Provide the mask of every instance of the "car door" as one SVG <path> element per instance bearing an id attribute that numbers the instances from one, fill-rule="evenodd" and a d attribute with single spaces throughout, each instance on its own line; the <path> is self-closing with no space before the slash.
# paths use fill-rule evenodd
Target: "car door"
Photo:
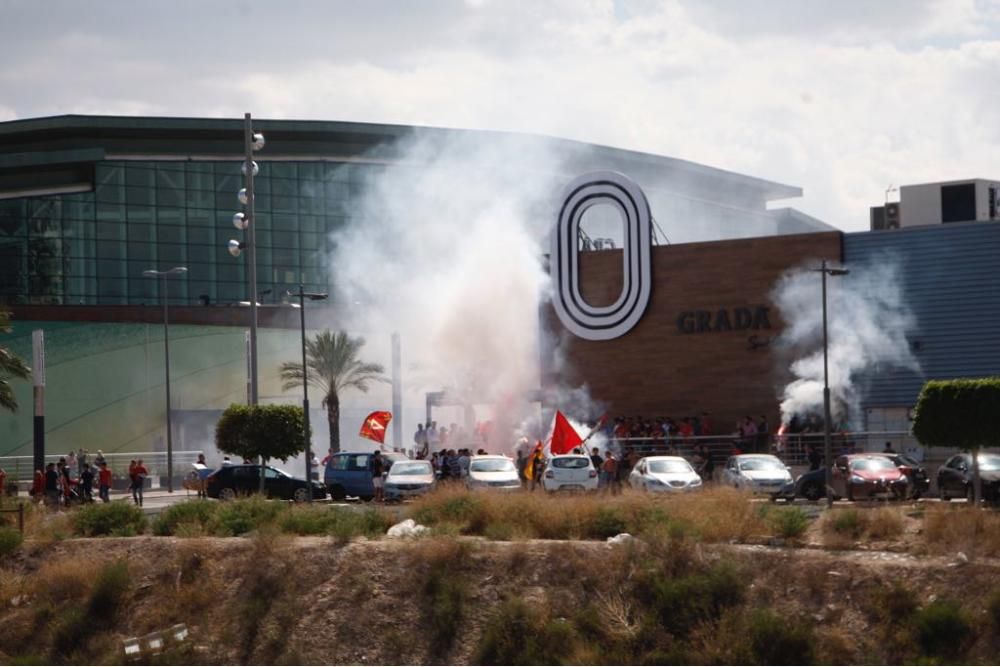
<path id="1" fill-rule="evenodd" d="M 842 497 L 847 496 L 847 486 L 850 476 L 849 462 L 848 457 L 843 455 L 835 458 L 831 473 L 831 486 L 835 495 Z"/>
<path id="2" fill-rule="evenodd" d="M 941 469 L 938 479 L 939 488 L 949 495 L 960 495 L 965 490 L 962 487 L 962 473 L 961 469 L 962 461 L 962 456 L 956 455 L 949 459 Z"/>
<path id="3" fill-rule="evenodd" d="M 640 460 L 630 473 L 629 482 L 630 486 L 634 488 L 643 488 L 643 482 L 646 466 L 646 460 Z"/>
<path id="4" fill-rule="evenodd" d="M 370 467 L 370 460 L 371 456 L 368 454 L 351 454 L 348 459 L 345 488 L 348 494 L 354 496 L 365 497 L 374 495 L 374 489 L 371 476 Z"/>
<path id="5" fill-rule="evenodd" d="M 738 463 L 735 457 L 730 457 L 727 461 L 723 476 L 723 483 L 729 485 L 739 485 Z"/>
<path id="6" fill-rule="evenodd" d="M 265 470 L 265 488 L 268 496 L 273 498 L 288 499 L 292 498 L 293 489 L 291 488 L 293 479 L 268 466 Z"/>
<path id="7" fill-rule="evenodd" d="M 241 465 L 233 468 L 232 473 L 232 485 L 235 491 L 239 495 L 245 495 L 259 491 L 259 482 L 258 469 L 254 466 Z"/>

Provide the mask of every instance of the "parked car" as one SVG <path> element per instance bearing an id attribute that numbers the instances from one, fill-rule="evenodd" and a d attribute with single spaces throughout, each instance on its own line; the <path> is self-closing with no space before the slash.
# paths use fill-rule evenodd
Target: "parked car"
<path id="1" fill-rule="evenodd" d="M 785 485 L 779 492 L 774 495 L 772 499 L 784 499 L 790 501 L 798 497 L 803 497 L 809 500 L 814 501 L 826 497 L 826 469 L 822 467 L 802 474 L 792 482 Z"/>
<path id="2" fill-rule="evenodd" d="M 225 501 L 234 499 L 238 496 L 258 493 L 260 488 L 260 465 L 241 464 L 239 465 L 226 465 L 208 475 L 206 490 L 209 497 Z M 313 499 L 324 499 L 326 495 L 326 488 L 318 482 L 310 482 L 293 476 L 272 466 L 265 466 L 264 479 L 264 492 L 268 498 L 276 498 L 300 502 L 308 500 L 311 487 Z"/>
<path id="3" fill-rule="evenodd" d="M 341 452 L 330 456 L 324 471 L 324 482 L 331 497 L 335 500 L 342 500 L 348 496 L 354 496 L 366 500 L 371 500 L 374 496 L 374 486 L 372 482 L 372 462 L 373 452 L 353 453 Z M 396 461 L 408 460 L 403 454 L 382 452 L 384 470 L 388 470 Z"/>
<path id="4" fill-rule="evenodd" d="M 792 481 L 789 469 L 776 456 L 765 454 L 734 455 L 729 458 L 724 469 L 722 479 L 723 483 L 739 489 L 746 489 L 755 493 L 772 494 L 778 493 L 784 486 Z"/>
<path id="5" fill-rule="evenodd" d="M 678 456 L 651 456 L 640 459 L 633 468 L 628 478 L 629 487 L 652 492 L 671 492 L 696 490 L 702 488 L 702 479 L 687 460 Z"/>
<path id="6" fill-rule="evenodd" d="M 840 455 L 834 462 L 832 473 L 832 484 L 834 493 L 852 500 L 862 497 L 888 496 L 901 499 L 906 497 L 908 484 L 907 478 L 897 466 L 885 455 L 867 454 Z"/>
<path id="7" fill-rule="evenodd" d="M 469 475 L 465 478 L 467 487 L 474 490 L 492 489 L 509 491 L 520 489 L 521 484 L 515 464 L 509 457 L 498 455 L 477 455 L 470 458 Z"/>
<path id="8" fill-rule="evenodd" d="M 596 490 L 598 486 L 598 475 L 589 456 L 577 454 L 566 454 L 550 456 L 543 478 L 543 487 L 546 491 L 553 492 L 563 490 Z"/>
<path id="9" fill-rule="evenodd" d="M 386 477 L 384 487 L 384 495 L 387 500 L 400 500 L 404 498 L 422 495 L 436 489 L 435 473 L 430 462 L 422 460 L 400 460 L 393 463 Z"/>
<path id="10" fill-rule="evenodd" d="M 954 456 L 947 460 L 944 465 L 939 468 L 937 475 L 938 490 L 941 500 L 949 500 L 954 497 L 972 499 L 973 481 L 972 458 L 970 453 L 963 453 Z M 989 453 L 979 452 L 978 459 L 981 483 L 980 490 L 980 497 L 989 502 L 1000 502 L 1000 455 Z"/>
<path id="11" fill-rule="evenodd" d="M 930 484 L 930 480 L 926 470 L 920 463 L 908 455 L 895 453 L 887 453 L 883 455 L 890 459 L 900 470 L 907 479 L 908 487 L 908 494 L 910 498 L 917 499 L 929 491 Z"/>

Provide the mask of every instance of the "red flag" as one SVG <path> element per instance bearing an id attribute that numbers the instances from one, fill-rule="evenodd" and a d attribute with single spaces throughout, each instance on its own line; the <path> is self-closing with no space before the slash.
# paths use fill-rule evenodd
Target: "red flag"
<path id="1" fill-rule="evenodd" d="M 580 445 L 583 441 L 575 429 L 568 421 L 561 412 L 557 410 L 556 412 L 554 428 L 552 433 L 550 451 L 554 454 L 565 454 L 570 452 L 576 447 Z"/>
<path id="2" fill-rule="evenodd" d="M 374 441 L 383 444 L 387 427 L 392 418 L 391 412 L 385 411 L 376 411 L 369 414 L 365 419 L 363 423 L 359 434 L 360 436 Z"/>

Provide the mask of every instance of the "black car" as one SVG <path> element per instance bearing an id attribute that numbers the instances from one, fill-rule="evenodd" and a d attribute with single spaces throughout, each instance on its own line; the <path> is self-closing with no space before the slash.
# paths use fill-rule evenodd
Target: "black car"
<path id="1" fill-rule="evenodd" d="M 238 496 L 258 493 L 260 488 L 260 465 L 242 465 L 225 465 L 207 477 L 207 496 L 225 501 L 233 499 Z M 324 499 L 326 495 L 326 488 L 323 484 L 294 477 L 272 466 L 265 466 L 264 491 L 268 498 L 276 498 L 301 502 L 307 500 L 311 485 L 314 499 Z"/>
<path id="2" fill-rule="evenodd" d="M 883 453 L 884 456 L 888 457 L 907 478 L 908 482 L 908 493 L 911 498 L 917 499 L 929 491 L 930 485 L 930 480 L 926 470 L 921 464 L 914 459 L 904 454 L 892 453 Z"/>
<path id="3" fill-rule="evenodd" d="M 790 501 L 797 497 L 803 497 L 813 501 L 826 497 L 826 471 L 824 467 L 801 474 L 794 482 L 785 485 L 780 491 L 773 495 L 773 499 L 784 499 Z"/>
<path id="4" fill-rule="evenodd" d="M 954 497 L 971 499 L 973 495 L 973 475 L 971 454 L 963 453 L 954 456 L 947 460 L 945 464 L 939 468 L 937 475 L 938 490 L 941 500 L 949 500 Z M 1000 455 L 987 453 L 979 453 L 978 458 L 981 483 L 980 497 L 989 502 L 997 502 L 1000 498 Z"/>

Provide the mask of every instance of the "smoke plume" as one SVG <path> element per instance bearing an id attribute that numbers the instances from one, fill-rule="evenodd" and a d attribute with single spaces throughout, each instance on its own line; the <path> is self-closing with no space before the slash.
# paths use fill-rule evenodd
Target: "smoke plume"
<path id="1" fill-rule="evenodd" d="M 920 372 L 919 365 L 911 350 L 908 338 L 915 328 L 916 320 L 905 300 L 897 261 L 888 256 L 873 264 L 851 267 L 848 276 L 827 276 L 829 376 L 833 422 L 858 424 L 864 377 L 874 372 L 901 369 Z M 782 421 L 787 424 L 794 416 L 823 415 L 823 368 L 821 275 L 808 267 L 800 267 L 784 274 L 770 295 L 788 325 L 778 343 L 798 356 L 789 368 L 795 379 L 785 386 L 781 398 Z"/>
<path id="2" fill-rule="evenodd" d="M 389 363 L 387 337 L 393 330 L 401 334 L 404 378 L 404 433 L 410 433 L 422 414 L 425 392 L 445 389 L 478 408 L 476 420 L 493 419 L 499 447 L 509 448 L 521 424 L 538 418 L 529 400 L 539 387 L 539 304 L 547 289 L 548 277 L 542 266 L 543 243 L 551 223 L 551 202 L 566 180 L 558 157 L 541 141 L 531 138 L 456 134 L 446 138 L 416 134 L 404 148 L 404 159 L 386 166 L 362 187 L 347 227 L 335 235 L 330 271 L 339 300 L 352 305 L 348 330 L 365 334 L 370 342 L 364 352 L 367 359 Z"/>

